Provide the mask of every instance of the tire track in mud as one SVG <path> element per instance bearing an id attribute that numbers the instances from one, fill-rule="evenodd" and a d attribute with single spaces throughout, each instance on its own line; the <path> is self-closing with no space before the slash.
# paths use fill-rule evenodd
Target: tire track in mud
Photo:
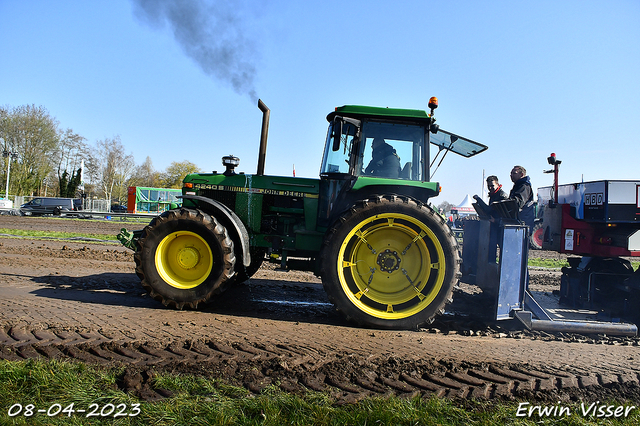
<path id="1" fill-rule="evenodd" d="M 634 372 L 613 374 L 605 373 L 574 374 L 549 367 L 521 365 L 476 364 L 464 362 L 424 360 L 409 360 L 391 356 L 368 356 L 339 353 L 324 355 L 293 345 L 278 343 L 223 342 L 212 339 L 192 341 L 187 340 L 164 343 L 126 339 L 114 340 L 108 335 L 97 332 L 83 332 L 35 330 L 14 327 L 9 329 L 0 329 L 0 359 L 15 361 L 30 359 L 76 360 L 96 365 L 112 366 L 125 365 L 127 378 L 120 381 L 121 387 L 149 400 L 163 398 L 167 392 L 153 388 L 154 373 L 163 371 L 199 375 L 222 380 L 245 388 L 252 393 L 259 393 L 268 386 L 277 386 L 288 392 L 300 393 L 306 390 L 328 392 L 340 402 L 356 402 L 364 397 L 396 395 L 401 397 L 434 396 L 455 399 L 504 399 L 523 398 L 553 401 L 561 394 L 566 397 L 572 395 L 601 397 L 608 395 L 631 398 L 640 396 L 640 376 Z"/>

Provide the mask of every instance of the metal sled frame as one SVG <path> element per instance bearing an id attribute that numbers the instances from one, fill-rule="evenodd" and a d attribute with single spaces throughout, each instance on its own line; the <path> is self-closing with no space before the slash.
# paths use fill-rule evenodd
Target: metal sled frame
<path id="1" fill-rule="evenodd" d="M 517 319 L 529 330 L 553 332 L 567 332 L 583 334 L 602 334 L 626 336 L 637 336 L 637 328 L 636 324 L 595 321 L 556 320 L 537 302 L 528 287 L 528 227 L 513 219 L 501 219 L 493 223 L 486 220 L 480 220 L 469 227 L 469 233 L 465 228 L 465 242 L 463 252 L 463 269 L 470 274 L 470 283 L 474 283 L 483 289 L 485 293 L 495 295 L 495 320 Z M 496 244 L 500 246 L 500 256 L 497 265 L 495 262 Z"/>

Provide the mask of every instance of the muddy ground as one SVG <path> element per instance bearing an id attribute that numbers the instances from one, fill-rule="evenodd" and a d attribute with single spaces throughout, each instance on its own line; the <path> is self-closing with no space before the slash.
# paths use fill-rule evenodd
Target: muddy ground
<path id="1" fill-rule="evenodd" d="M 167 397 L 168 392 L 154 387 L 153 375 L 162 370 L 219 378 L 257 393 L 271 384 L 288 391 L 321 390 L 331 392 L 339 402 L 353 402 L 370 395 L 435 395 L 452 398 L 497 398 L 533 401 L 603 400 L 609 397 L 634 400 L 640 399 L 640 355 L 638 339 L 529 332 L 511 321 L 495 323 L 468 314 L 482 302 L 479 288 L 462 284 L 446 314 L 427 329 L 415 331 L 385 331 L 352 327 L 339 316 L 327 299 L 319 279 L 310 273 L 277 271 L 266 263 L 249 282 L 237 285 L 200 311 L 174 311 L 147 297 L 134 271 L 133 253 L 120 245 L 93 240 L 37 240 L 0 235 L 0 358 L 15 360 L 30 358 L 75 359 L 103 365 L 125 364 L 127 368 L 119 386 L 149 400 Z M 133 229 L 142 227 L 117 221 L 0 216 L 0 229 L 48 230 L 115 235 L 123 226 Z M 552 305 L 560 282 L 559 272 L 531 269 L 531 289 Z M 560 257 L 556 253 L 534 252 L 532 256 Z"/>

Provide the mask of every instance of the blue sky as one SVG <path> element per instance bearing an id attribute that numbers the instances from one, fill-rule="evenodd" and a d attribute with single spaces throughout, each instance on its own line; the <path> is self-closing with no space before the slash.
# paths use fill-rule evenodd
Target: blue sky
<path id="1" fill-rule="evenodd" d="M 169 14 L 173 0 L 44 1 L 0 0 L 0 106 L 43 105 L 60 123 L 61 129 L 71 128 L 91 143 L 118 135 L 139 165 L 149 156 L 158 171 L 175 161 L 191 160 L 205 171 L 222 170 L 221 157 L 232 153 L 241 159 L 239 170 L 255 174 L 262 115 L 256 105 L 258 96 L 272 109 L 265 173 L 290 176 L 294 163 L 297 176 L 317 177 L 327 128 L 326 115 L 337 106 L 349 104 L 426 109 L 429 96 L 437 96 L 441 104 L 435 115 L 442 128 L 488 145 L 490 150 L 470 160 L 449 154 L 434 177 L 444 188 L 435 202 L 460 203 L 466 194 L 481 193 L 484 175 L 496 174 L 509 190 L 509 172 L 516 163 L 526 167 L 535 188 L 553 183 L 545 157 L 554 151 L 562 162 L 560 183 L 607 179 L 640 179 L 636 156 L 640 136 L 640 1 L 596 1 L 287 1 L 205 1 L 187 29 L 170 25 L 167 16 L 189 17 L 188 13 Z M 193 36 L 202 36 L 206 42 L 196 50 Z M 192 31 L 200 25 L 206 32 Z"/>

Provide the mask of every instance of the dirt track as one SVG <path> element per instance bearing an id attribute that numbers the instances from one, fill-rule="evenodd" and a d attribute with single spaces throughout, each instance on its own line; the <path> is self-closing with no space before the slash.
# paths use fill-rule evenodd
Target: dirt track
<path id="1" fill-rule="evenodd" d="M 527 333 L 508 323 L 482 325 L 463 314 L 465 303 L 475 303 L 468 290 L 455 292 L 451 314 L 434 324 L 435 329 L 416 331 L 385 331 L 354 328 L 344 322 L 329 304 L 318 278 L 306 272 L 278 272 L 266 264 L 250 282 L 234 287 L 202 311 L 173 311 L 146 296 L 134 271 L 133 253 L 119 245 L 92 242 L 36 240 L 0 236 L 0 357 L 11 360 L 36 357 L 77 359 L 100 364 L 123 363 L 132 366 L 120 384 L 147 399 L 161 398 L 164 392 L 153 388 L 150 370 L 172 370 L 223 378 L 256 392 L 273 383 L 288 391 L 327 390 L 343 401 L 354 401 L 366 395 L 394 393 L 403 395 L 430 394 L 453 397 L 520 398 L 555 401 L 577 398 L 601 399 L 611 395 L 636 399 L 640 396 L 638 339 L 594 339 L 578 336 L 555 336 Z M 120 222 L 0 216 L 0 228 L 58 230 L 102 234 L 116 234 L 122 226 Z M 532 271 L 532 286 L 549 293 L 560 284 L 557 273 Z"/>

